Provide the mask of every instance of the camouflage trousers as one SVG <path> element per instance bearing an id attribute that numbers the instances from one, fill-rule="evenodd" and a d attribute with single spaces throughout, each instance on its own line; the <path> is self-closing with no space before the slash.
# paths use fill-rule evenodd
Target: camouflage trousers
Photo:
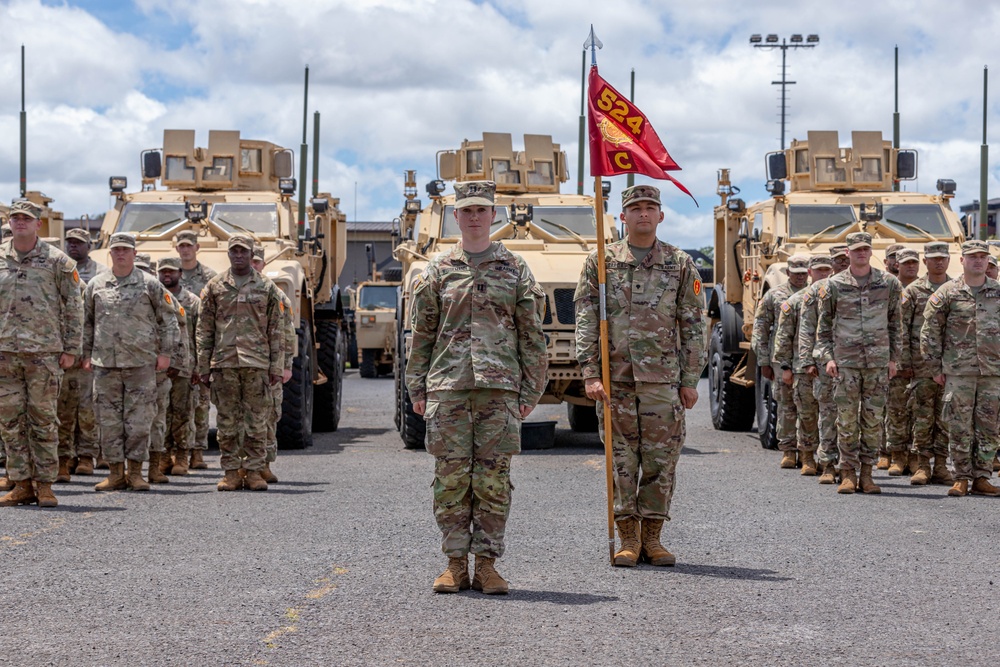
<path id="1" fill-rule="evenodd" d="M 100 447 L 102 457 L 109 463 L 122 463 L 126 460 L 144 461 L 148 460 L 150 429 L 156 415 L 157 401 L 156 373 L 153 365 L 133 368 L 112 368 L 94 367 L 94 400 L 95 412 L 100 424 Z"/>
<path id="2" fill-rule="evenodd" d="M 876 463 L 882 430 L 888 385 L 888 368 L 865 369 L 840 367 L 838 377 L 834 379 L 834 398 L 837 408 L 837 439 L 841 468 L 858 470 L 862 464 L 871 466 Z"/>
<path id="3" fill-rule="evenodd" d="M 777 447 L 779 451 L 795 451 L 797 447 L 796 434 L 797 416 L 797 407 L 795 403 L 793 385 L 786 384 L 781 380 L 782 370 L 774 366 L 774 380 L 770 383 L 772 394 L 776 404 L 776 433 Z"/>
<path id="4" fill-rule="evenodd" d="M 63 373 L 58 364 L 59 354 L 21 354 L 2 352 L 0 356 L 0 436 L 5 444 L 7 459 L 6 466 L 9 478 L 13 481 L 33 480 L 41 482 L 54 482 L 58 471 L 58 425 L 57 408 L 60 385 Z"/>
<path id="5" fill-rule="evenodd" d="M 178 376 L 172 380 L 171 384 L 167 411 L 166 436 L 166 449 L 171 450 L 181 449 L 188 450 L 193 449 L 194 435 L 194 402 L 196 398 L 196 394 L 200 392 L 200 386 L 192 387 L 190 378 Z"/>
<path id="6" fill-rule="evenodd" d="M 817 462 L 822 464 L 835 463 L 839 460 L 839 452 L 837 446 L 837 408 L 834 399 L 834 379 L 827 375 L 824 368 L 819 367 L 819 375 L 814 380 L 814 394 L 818 408 L 818 422 L 819 444 L 817 451 Z"/>
<path id="7" fill-rule="evenodd" d="M 890 380 L 885 419 L 885 453 L 910 451 L 911 446 L 911 437 L 912 421 L 911 414 L 907 407 L 909 396 L 910 379 L 896 376 Z"/>
<path id="8" fill-rule="evenodd" d="M 503 390 L 480 389 L 464 391 L 438 391 L 428 393 L 425 415 L 427 452 L 435 457 L 435 476 L 432 484 L 434 515 L 442 535 L 442 550 L 447 557 L 464 557 L 469 553 L 494 558 L 502 557 L 505 547 L 505 530 L 510 508 L 513 485 L 510 480 L 511 455 L 520 452 L 520 429 L 519 398 L 517 393 Z"/>
<path id="9" fill-rule="evenodd" d="M 794 373 L 793 378 L 792 390 L 797 412 L 797 432 L 798 450 L 803 451 L 816 452 L 819 441 L 819 409 L 817 400 L 814 394 L 814 379 L 806 373 Z"/>
<path id="10" fill-rule="evenodd" d="M 943 396 L 942 416 L 947 422 L 949 434 L 949 446 L 956 480 L 968 480 L 991 477 L 993 460 L 1000 442 L 1000 430 L 997 423 L 1000 418 L 1000 376 L 947 376 Z"/>
<path id="11" fill-rule="evenodd" d="M 277 449 L 276 430 L 277 424 L 280 420 L 282 412 L 283 392 L 283 383 L 277 383 L 271 387 L 272 411 L 268 419 L 267 427 L 266 452 L 266 462 L 271 463 L 275 461 L 277 456 Z"/>
<path id="12" fill-rule="evenodd" d="M 156 413 L 151 425 L 149 441 L 149 451 L 162 453 L 166 451 L 167 416 L 172 382 L 165 371 L 156 373 Z"/>
<path id="13" fill-rule="evenodd" d="M 267 421 L 272 413 L 269 375 L 267 369 L 247 368 L 218 368 L 212 370 L 211 394 L 213 403 L 217 406 L 217 433 L 220 452 L 220 466 L 225 471 L 242 469 L 260 471 L 264 466 L 266 454 Z"/>
<path id="14" fill-rule="evenodd" d="M 193 392 L 195 396 L 194 419 L 194 438 L 193 449 L 208 450 L 208 442 L 209 422 L 211 405 L 212 401 L 210 399 L 211 394 L 210 390 L 202 385 L 197 385 Z"/>
<path id="15" fill-rule="evenodd" d="M 59 434 L 59 456 L 72 458 L 79 457 L 90 457 L 95 458 L 99 456 L 99 431 L 93 404 L 93 372 L 75 366 L 64 371 L 58 402 Z"/>
<path id="16" fill-rule="evenodd" d="M 685 413 L 679 398 L 677 385 L 662 383 L 641 383 L 615 382 L 609 393 L 611 406 L 613 463 L 615 468 L 614 489 L 614 509 L 615 521 L 631 518 L 639 519 L 670 520 L 669 511 L 675 487 L 676 467 L 685 438 Z M 602 402 L 596 406 L 602 441 L 604 436 L 604 411 Z"/>
<path id="17" fill-rule="evenodd" d="M 914 450 L 920 455 L 928 457 L 948 457 L 949 450 L 948 426 L 946 419 L 941 416 L 944 388 L 931 378 L 915 378 L 912 383 L 907 410 L 912 416 L 913 426 L 912 430 Z"/>

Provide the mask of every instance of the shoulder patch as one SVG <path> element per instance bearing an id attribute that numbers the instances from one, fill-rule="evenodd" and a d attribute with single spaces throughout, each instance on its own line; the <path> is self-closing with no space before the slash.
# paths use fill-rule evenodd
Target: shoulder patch
<path id="1" fill-rule="evenodd" d="M 788 313 L 791 309 L 791 305 L 786 301 L 782 303 L 780 307 L 783 312 Z"/>
<path id="2" fill-rule="evenodd" d="M 940 305 L 941 301 L 941 299 L 937 292 L 936 292 L 930 296 L 929 301 L 935 305 Z"/>
<path id="3" fill-rule="evenodd" d="M 279 308 L 282 313 L 285 311 L 285 307 L 284 302 L 283 300 L 279 300 Z"/>
<path id="4" fill-rule="evenodd" d="M 77 270 L 75 268 L 73 271 L 73 278 L 75 283 L 79 284 L 80 280 L 79 274 Z"/>
<path id="5" fill-rule="evenodd" d="M 906 304 L 909 300 L 908 292 L 904 291 L 901 296 L 901 304 Z"/>
<path id="6" fill-rule="evenodd" d="M 821 298 L 825 298 L 827 294 L 827 291 L 826 284 L 821 284 L 818 288 L 817 292 L 819 297 Z"/>
<path id="7" fill-rule="evenodd" d="M 165 300 L 168 305 L 172 305 L 172 300 L 170 295 L 169 292 L 165 291 L 164 294 Z"/>
<path id="8" fill-rule="evenodd" d="M 693 291 L 696 296 L 701 294 L 702 288 L 702 283 L 699 279 L 695 279 L 693 286 Z"/>
<path id="9" fill-rule="evenodd" d="M 201 299 L 205 299 L 208 293 L 208 286 L 206 285 L 201 291 L 199 297 Z"/>
<path id="10" fill-rule="evenodd" d="M 186 312 L 183 306 L 181 304 L 179 307 L 179 313 L 182 317 L 186 316 Z"/>

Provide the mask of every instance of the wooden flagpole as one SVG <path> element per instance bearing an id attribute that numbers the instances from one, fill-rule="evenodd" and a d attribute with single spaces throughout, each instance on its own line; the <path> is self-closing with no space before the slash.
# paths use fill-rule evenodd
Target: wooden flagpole
<path id="1" fill-rule="evenodd" d="M 606 304 L 606 281 L 605 232 L 603 202 L 602 178 L 598 175 L 595 179 L 595 212 L 597 224 L 597 257 L 599 288 L 599 302 L 601 381 L 609 400 L 611 391 L 609 353 L 609 337 Z M 603 416 L 607 503 L 607 517 L 609 560 L 614 565 L 615 542 L 613 462 L 611 409 L 610 401 L 606 399 L 603 403 Z"/>

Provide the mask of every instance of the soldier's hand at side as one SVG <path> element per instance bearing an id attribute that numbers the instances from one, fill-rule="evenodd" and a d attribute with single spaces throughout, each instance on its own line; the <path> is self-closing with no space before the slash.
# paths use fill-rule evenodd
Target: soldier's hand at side
<path id="1" fill-rule="evenodd" d="M 179 375 L 179 369 L 172 367 L 167 369 L 167 373 L 168 378 L 172 379 L 176 379 Z"/>
<path id="2" fill-rule="evenodd" d="M 698 394 L 697 389 L 690 387 L 680 387 L 679 392 L 679 396 L 683 406 L 687 411 L 693 408 L 697 402 L 698 398 Z"/>
<path id="3" fill-rule="evenodd" d="M 591 400 L 603 402 L 608 399 L 604 386 L 600 378 L 590 378 L 585 381 L 585 393 Z"/>
<path id="4" fill-rule="evenodd" d="M 533 406 L 525 405 L 519 405 L 520 412 L 520 416 L 522 420 L 526 418 L 533 410 Z"/>
<path id="5" fill-rule="evenodd" d="M 283 371 L 282 376 L 282 382 L 283 384 L 288 382 L 291 378 L 293 373 L 291 369 L 287 369 Z"/>
<path id="6" fill-rule="evenodd" d="M 86 371 L 90 371 L 92 370 L 92 366 L 91 361 L 89 358 L 85 358 L 82 362 L 81 368 Z"/>
<path id="7" fill-rule="evenodd" d="M 888 366 L 889 374 L 890 379 L 894 378 L 897 374 L 897 367 L 896 362 L 890 361 Z"/>
<path id="8" fill-rule="evenodd" d="M 825 368 L 826 372 L 829 377 L 835 378 L 839 377 L 837 365 L 835 361 L 832 360 L 827 363 Z"/>
<path id="9" fill-rule="evenodd" d="M 806 368 L 806 374 L 813 378 L 817 378 L 819 374 L 818 369 L 816 365 L 811 365 Z"/>
<path id="10" fill-rule="evenodd" d="M 909 379 L 913 378 L 913 369 L 903 369 L 901 370 L 897 370 L 897 376 L 902 378 Z"/>
<path id="11" fill-rule="evenodd" d="M 59 364 L 60 368 L 65 369 L 71 368 L 74 364 L 76 359 L 75 355 L 67 354 L 69 353 L 63 353 L 60 355 Z"/>
<path id="12" fill-rule="evenodd" d="M 770 381 L 774 381 L 774 375 L 772 367 L 768 365 L 765 365 L 760 368 L 762 376 Z"/>
<path id="13" fill-rule="evenodd" d="M 782 371 L 782 382 L 787 385 L 791 386 L 793 383 L 793 374 L 790 369 L 786 369 Z"/>
<path id="14" fill-rule="evenodd" d="M 420 401 L 417 401 L 412 404 L 412 407 L 415 414 L 422 416 L 425 414 L 426 407 L 426 403 L 425 399 Z"/>
<path id="15" fill-rule="evenodd" d="M 281 381 L 281 375 L 269 374 L 269 385 L 273 386 L 277 384 Z"/>
<path id="16" fill-rule="evenodd" d="M 945 385 L 946 379 L 945 375 L 943 374 L 938 374 L 933 377 L 933 380 L 938 384 L 943 387 Z"/>
<path id="17" fill-rule="evenodd" d="M 170 357 L 165 355 L 158 355 L 156 359 L 155 370 L 158 372 L 166 371 L 169 366 L 170 361 Z"/>

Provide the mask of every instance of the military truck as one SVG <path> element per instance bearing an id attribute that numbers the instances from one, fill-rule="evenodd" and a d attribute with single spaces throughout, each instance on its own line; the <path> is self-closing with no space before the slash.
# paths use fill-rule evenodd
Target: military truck
<path id="1" fill-rule="evenodd" d="M 593 402 L 585 396 L 582 375 L 575 354 L 575 315 L 573 296 L 585 259 L 596 248 L 597 238 L 594 197 L 560 193 L 560 184 L 568 179 L 565 153 L 546 135 L 524 135 L 524 150 L 514 151 L 510 133 L 484 133 L 482 139 L 463 141 L 459 149 L 438 152 L 438 177 L 425 187 L 430 201 L 425 207 L 417 197 L 415 171 L 407 171 L 401 220 L 401 241 L 393 252 L 403 268 L 398 309 L 395 367 L 396 423 L 406 448 L 418 448 L 424 445 L 424 421 L 414 413 L 405 386 L 405 363 L 410 341 L 409 310 L 413 284 L 431 258 L 454 247 L 461 237 L 454 215 L 455 194 L 445 194 L 445 181 L 495 180 L 496 184 L 496 219 L 491 237 L 524 258 L 547 296 L 543 324 L 548 350 L 548 380 L 541 404 L 566 403 L 571 428 L 578 431 L 596 431 L 597 423 Z M 611 217 L 604 213 L 607 241 L 618 237 Z"/>
<path id="2" fill-rule="evenodd" d="M 793 140 L 789 149 L 766 155 L 767 189 L 771 198 L 749 206 L 737 196 L 739 189 L 731 183 L 729 168 L 718 172 L 718 192 L 722 201 L 714 210 L 715 231 L 714 284 L 707 296 L 710 406 L 713 425 L 718 430 L 751 430 L 756 417 L 762 447 L 776 449 L 774 404 L 769 381 L 761 375 L 750 347 L 755 309 L 767 291 L 785 282 L 786 258 L 797 253 L 827 253 L 832 245 L 843 244 L 850 232 L 865 231 L 873 235 L 873 265 L 882 268 L 885 248 L 896 242 L 919 250 L 929 241 L 947 241 L 956 257 L 967 233 L 950 204 L 956 188 L 953 180 L 939 179 L 936 195 L 894 190 L 894 185 L 917 178 L 917 153 L 912 150 L 897 149 L 877 131 L 853 131 L 852 146 L 842 148 L 836 131 L 809 131 L 807 141 Z"/>
<path id="3" fill-rule="evenodd" d="M 321 192 L 309 200 L 304 230 L 297 223 L 298 210 L 292 151 L 266 141 L 241 139 L 239 131 L 209 131 L 208 148 L 196 147 L 194 130 L 164 130 L 163 146 L 141 152 L 142 191 L 128 193 L 126 177 L 112 177 L 109 182 L 115 205 L 104 217 L 97 246 L 103 247 L 114 232 L 129 232 L 137 235 L 137 249 L 157 258 L 176 255 L 171 239 L 179 231 L 192 228 L 200 235 L 199 261 L 219 272 L 228 269 L 227 239 L 235 232 L 251 233 L 265 248 L 265 274 L 290 298 L 298 339 L 292 379 L 285 384 L 282 417 L 277 429 L 279 446 L 288 449 L 310 446 L 313 431 L 333 431 L 338 427 L 341 411 L 342 378 L 346 352 L 343 309 L 336 279 L 342 269 L 346 251 L 346 218 L 338 208 L 339 200 Z M 95 250 L 96 260 L 110 265 L 108 250 Z"/>
<path id="4" fill-rule="evenodd" d="M 400 281 L 365 281 L 358 285 L 355 295 L 355 319 L 357 346 L 360 352 L 360 360 L 359 373 L 362 378 L 372 378 L 392 373 L 396 346 L 396 313 Z"/>

